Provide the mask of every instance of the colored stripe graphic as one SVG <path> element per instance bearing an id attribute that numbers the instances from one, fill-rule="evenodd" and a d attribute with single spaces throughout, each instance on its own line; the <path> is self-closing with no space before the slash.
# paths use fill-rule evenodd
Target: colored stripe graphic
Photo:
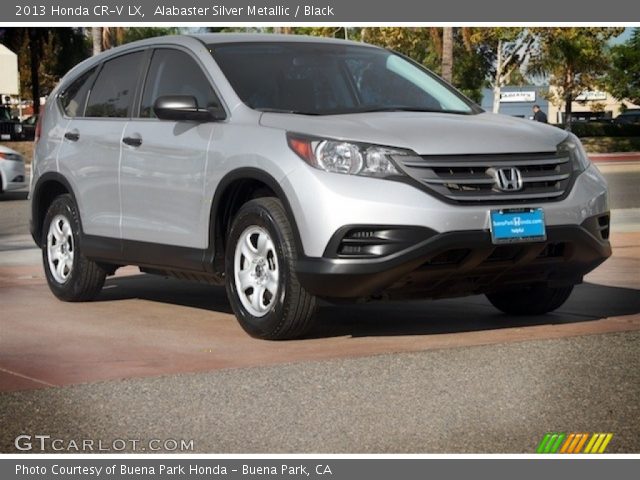
<path id="1" fill-rule="evenodd" d="M 574 454 L 578 453 L 593 454 L 604 453 L 613 436 L 613 433 L 569 433 L 569 434 L 553 432 L 549 432 L 544 435 L 536 450 L 537 453 L 546 454 L 552 454 L 556 453 L 567 454 Z"/>
<path id="2" fill-rule="evenodd" d="M 587 433 L 583 433 L 582 435 L 581 433 L 581 438 L 579 442 L 571 453 L 580 453 L 584 445 L 587 440 L 589 435 Z"/>
<path id="3" fill-rule="evenodd" d="M 545 453 L 544 451 L 547 443 L 549 440 L 552 434 L 551 433 L 547 433 L 543 438 L 538 446 L 536 450 L 536 453 Z"/>
<path id="4" fill-rule="evenodd" d="M 601 445 L 599 450 L 598 453 L 604 453 L 605 450 L 611 440 L 613 436 L 613 434 L 611 433 L 607 433 L 604 440 Z"/>
<path id="5" fill-rule="evenodd" d="M 596 442 L 599 435 L 599 434 L 594 433 L 591 437 L 587 444 L 583 453 L 591 453 L 591 450 L 594 445 Z"/>
<path id="6" fill-rule="evenodd" d="M 560 435 L 559 433 L 555 443 L 551 448 L 550 452 L 548 453 L 557 453 L 557 452 L 566 436 L 566 434 L 562 433 Z"/>
<path id="7" fill-rule="evenodd" d="M 568 450 L 570 446 L 574 440 L 576 436 L 576 434 L 572 433 L 570 434 L 569 434 L 560 451 L 560 453 L 568 453 Z"/>

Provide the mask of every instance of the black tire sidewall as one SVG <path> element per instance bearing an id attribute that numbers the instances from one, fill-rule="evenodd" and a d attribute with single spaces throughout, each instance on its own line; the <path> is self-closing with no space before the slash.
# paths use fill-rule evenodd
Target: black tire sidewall
<path id="1" fill-rule="evenodd" d="M 80 232 L 80 224 L 77 209 L 69 195 L 62 195 L 53 201 L 46 214 L 42 231 L 42 255 L 45 273 L 49 287 L 56 296 L 62 299 L 67 299 L 71 298 L 76 294 L 78 287 L 78 273 L 81 267 Z M 67 218 L 71 226 L 73 241 L 74 255 L 71 274 L 65 283 L 61 284 L 54 278 L 50 270 L 48 259 L 47 237 L 52 220 L 58 215 L 62 215 Z"/>
<path id="2" fill-rule="evenodd" d="M 245 331 L 254 337 L 265 338 L 275 336 L 282 325 L 286 312 L 287 297 L 289 293 L 290 278 L 291 272 L 288 259 L 293 258 L 294 252 L 291 251 L 293 239 L 287 239 L 268 209 L 256 201 L 250 201 L 242 207 L 234 220 L 227 239 L 225 257 L 226 287 L 228 296 L 233 310 L 240 324 Z M 248 312 L 241 303 L 235 282 L 235 249 L 240 236 L 249 226 L 259 226 L 266 230 L 274 243 L 279 267 L 278 292 L 275 305 L 265 316 L 255 317 Z"/>

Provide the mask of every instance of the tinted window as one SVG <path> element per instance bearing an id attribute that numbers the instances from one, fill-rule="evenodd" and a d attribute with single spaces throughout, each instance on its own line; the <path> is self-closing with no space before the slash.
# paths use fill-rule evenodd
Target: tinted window
<path id="1" fill-rule="evenodd" d="M 86 111 L 86 117 L 126 117 L 130 115 L 131 107 L 141 64 L 143 59 L 143 52 L 137 52 L 118 57 L 105 63 L 91 91 Z"/>
<path id="2" fill-rule="evenodd" d="M 199 108 L 216 107 L 219 103 L 209 81 L 200 67 L 188 54 L 174 49 L 157 49 L 154 53 L 145 84 L 141 109 L 141 117 L 155 117 L 153 110 L 153 104 L 158 97 L 168 95 L 189 95 L 195 97 Z"/>
<path id="3" fill-rule="evenodd" d="M 67 116 L 74 117 L 79 116 L 83 116 L 87 97 L 93 83 L 95 73 L 98 68 L 93 68 L 83 74 L 70 85 L 60 96 L 61 105 Z"/>
<path id="4" fill-rule="evenodd" d="M 470 102 L 431 73 L 398 55 L 386 50 L 366 46 L 293 42 L 247 43 L 209 45 L 212 55 L 243 102 L 254 109 L 323 115 L 378 111 L 414 110 L 421 111 L 441 111 L 466 114 L 474 112 Z"/>

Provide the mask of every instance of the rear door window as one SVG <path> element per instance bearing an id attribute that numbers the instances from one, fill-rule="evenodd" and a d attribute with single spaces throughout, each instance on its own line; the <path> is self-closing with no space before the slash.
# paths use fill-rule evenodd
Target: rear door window
<path id="1" fill-rule="evenodd" d="M 88 94 L 95 78 L 97 68 L 96 66 L 83 74 L 68 86 L 60 96 L 61 105 L 66 115 L 70 117 L 80 117 L 84 115 L 84 111 Z"/>
<path id="2" fill-rule="evenodd" d="M 140 71 L 144 57 L 144 52 L 130 53 L 105 62 L 91 91 L 86 110 L 86 117 L 114 117 L 119 118 L 131 116 L 133 100 Z"/>

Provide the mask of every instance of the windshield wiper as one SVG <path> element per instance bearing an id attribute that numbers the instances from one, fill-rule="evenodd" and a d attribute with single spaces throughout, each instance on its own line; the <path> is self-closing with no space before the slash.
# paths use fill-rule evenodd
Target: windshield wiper
<path id="1" fill-rule="evenodd" d="M 384 106 L 368 107 L 359 109 L 355 109 L 344 112 L 345 113 L 362 113 L 385 112 L 414 112 L 437 113 L 457 114 L 466 115 L 470 113 L 465 111 L 441 109 L 435 109 L 397 105 L 393 105 L 389 106 Z"/>
<path id="2" fill-rule="evenodd" d="M 255 108 L 255 110 L 266 113 L 284 113 L 289 114 L 310 115 L 320 115 L 319 113 L 302 111 L 290 109 L 283 109 L 267 107 Z"/>
<path id="3" fill-rule="evenodd" d="M 442 113 L 464 115 L 468 115 L 474 112 L 467 112 L 455 110 L 436 109 L 432 109 L 398 105 L 400 106 L 382 106 L 359 108 L 340 110 L 335 110 L 312 112 L 289 109 L 282 109 L 269 107 L 255 108 L 255 110 L 266 113 L 279 113 L 294 114 L 314 116 L 323 116 L 340 115 L 366 113 L 385 112 L 415 112 L 438 113 Z"/>

